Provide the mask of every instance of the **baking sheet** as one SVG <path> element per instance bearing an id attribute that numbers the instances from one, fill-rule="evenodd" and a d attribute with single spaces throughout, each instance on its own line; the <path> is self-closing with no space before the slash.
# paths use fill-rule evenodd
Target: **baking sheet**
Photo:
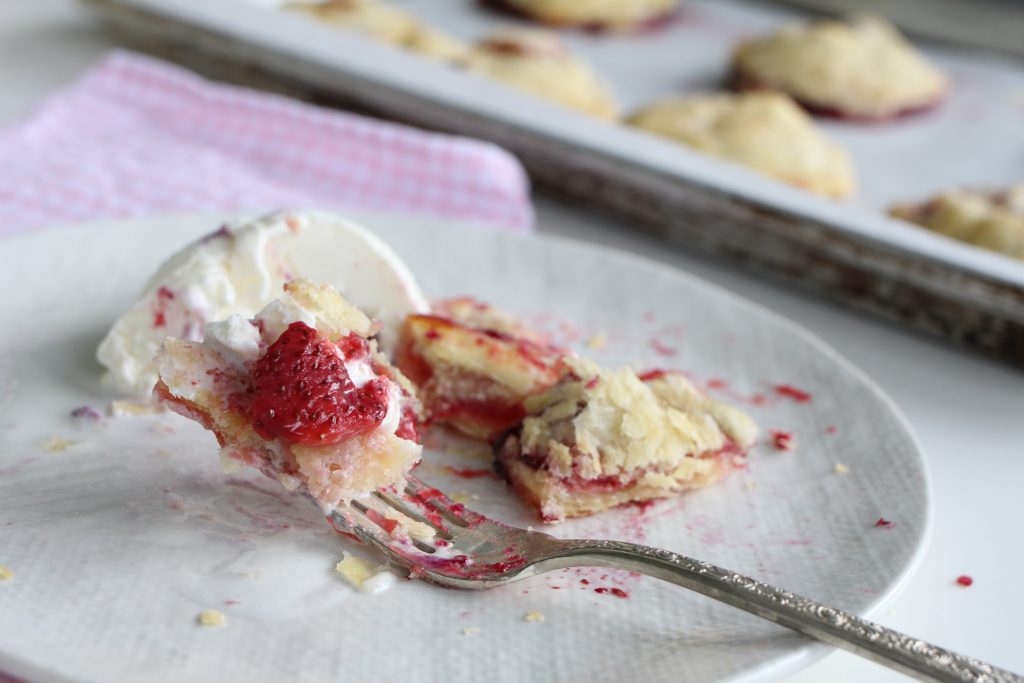
<path id="1" fill-rule="evenodd" d="M 675 242 L 757 268 L 845 302 L 1017 362 L 1024 362 L 1024 264 L 885 217 L 883 207 L 895 200 L 914 200 L 951 185 L 1003 185 L 1024 179 L 1024 75 L 1011 59 L 925 44 L 925 49 L 955 80 L 949 102 L 933 113 L 888 124 L 821 123 L 830 136 L 849 147 L 858 167 L 862 190 L 848 202 L 830 201 L 628 127 L 589 119 L 559 106 L 307 17 L 234 0 L 181 3 L 174 0 L 94 0 L 136 45 L 216 76 L 273 87 L 294 95 L 357 107 L 419 125 L 494 140 L 520 155 L 535 181 L 584 203 L 621 212 Z M 659 32 L 628 36 L 565 32 L 565 38 L 610 80 L 627 111 L 654 99 L 679 92 L 709 90 L 721 84 L 731 46 L 741 38 L 775 28 L 801 15 L 792 10 L 767 5 L 724 2 L 688 2 L 678 21 Z M 464 39 L 472 39 L 519 20 L 484 10 L 472 0 L 392 0 L 397 5 Z"/>

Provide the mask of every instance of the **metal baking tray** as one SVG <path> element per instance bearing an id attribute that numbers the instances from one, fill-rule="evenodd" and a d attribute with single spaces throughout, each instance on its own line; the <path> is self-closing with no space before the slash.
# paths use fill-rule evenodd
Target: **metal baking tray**
<path id="1" fill-rule="evenodd" d="M 900 27 L 917 35 L 970 45 L 984 50 L 998 50 L 1024 57 L 1024 0 L 900 0 L 896 2 L 877 2 L 869 4 L 861 0 L 784 0 L 789 3 L 816 12 L 834 14 L 855 13 L 869 10 L 881 12 Z"/>
<path id="2" fill-rule="evenodd" d="M 631 227 L 648 230 L 682 247 L 709 253 L 1024 367 L 1024 263 L 963 244 L 886 217 L 884 210 L 891 202 L 921 199 L 950 186 L 1002 186 L 1024 179 L 1024 69 L 1010 58 L 937 44 L 921 46 L 954 80 L 950 99 L 935 112 L 891 123 L 870 125 L 820 121 L 825 133 L 849 149 L 857 165 L 860 187 L 855 198 L 840 202 L 820 198 L 625 126 L 597 121 L 460 70 L 296 14 L 237 0 L 91 0 L 129 45 L 169 58 L 211 76 L 278 91 L 315 102 L 346 107 L 423 127 L 492 140 L 519 155 L 536 185 L 590 207 L 610 210 L 629 218 Z M 732 46 L 743 37 L 768 31 L 802 16 L 797 10 L 729 0 L 688 1 L 678 19 L 659 31 L 620 36 L 564 31 L 565 40 L 607 78 L 626 112 L 665 95 L 721 88 Z M 396 4 L 457 37 L 472 40 L 518 20 L 484 10 L 473 0 L 392 0 Z"/>

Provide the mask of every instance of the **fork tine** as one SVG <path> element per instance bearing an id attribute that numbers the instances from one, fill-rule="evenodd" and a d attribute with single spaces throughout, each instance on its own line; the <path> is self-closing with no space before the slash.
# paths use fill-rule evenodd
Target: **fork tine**
<path id="1" fill-rule="evenodd" d="M 354 507 L 348 505 L 343 512 L 340 508 L 332 511 L 328 518 L 335 529 L 355 536 L 360 540 L 380 547 L 384 542 L 384 538 L 377 538 L 383 530 L 377 531 L 379 527 L 361 511 Z"/>
<path id="2" fill-rule="evenodd" d="M 452 539 L 450 531 L 436 513 L 431 510 L 422 510 L 424 504 L 412 497 L 403 497 L 384 491 L 376 491 L 373 495 L 381 502 L 407 517 L 430 527 L 434 529 L 438 537 L 448 540 Z"/>
<path id="3" fill-rule="evenodd" d="M 378 501 L 375 506 L 372 501 L 369 505 L 359 501 L 354 501 L 348 505 L 332 512 L 329 519 L 335 528 L 353 534 L 360 540 L 379 549 L 391 558 L 401 558 L 407 562 L 416 563 L 415 559 L 409 553 L 431 555 L 436 549 L 427 542 L 411 535 L 403 540 L 396 539 L 389 531 L 381 525 L 384 515 L 379 508 L 384 507 L 385 503 Z"/>
<path id="4" fill-rule="evenodd" d="M 439 501 L 444 507 L 450 507 L 458 504 L 452 500 L 443 492 L 438 489 L 431 486 L 414 476 L 408 475 L 406 482 L 406 492 L 413 497 L 424 502 L 431 501 Z"/>
<path id="5" fill-rule="evenodd" d="M 334 510 L 328 518 L 336 530 L 348 533 L 385 554 L 390 561 L 409 570 L 411 576 L 424 578 L 445 585 L 477 589 L 508 582 L 521 576 L 529 563 L 526 556 L 528 538 L 538 534 L 509 527 L 489 519 L 456 503 L 443 493 L 413 477 L 403 494 L 393 490 L 377 491 L 375 495 L 353 501 Z M 397 512 L 420 524 L 425 524 L 437 534 L 433 539 L 394 534 L 389 522 L 393 520 L 392 512 Z M 450 533 L 445 525 L 442 516 L 456 518 Z M 420 521 L 417 511 L 422 511 L 424 520 Z"/>
<path id="6" fill-rule="evenodd" d="M 405 492 L 410 498 L 418 503 L 420 507 L 428 508 L 440 514 L 455 525 L 462 527 L 468 527 L 478 523 L 485 518 L 467 509 L 463 504 L 455 502 L 443 492 L 427 484 L 413 476 L 408 476 Z"/>

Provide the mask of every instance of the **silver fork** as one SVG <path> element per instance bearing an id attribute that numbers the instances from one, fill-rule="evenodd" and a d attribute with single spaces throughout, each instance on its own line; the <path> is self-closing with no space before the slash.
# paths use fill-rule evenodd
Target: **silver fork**
<path id="1" fill-rule="evenodd" d="M 470 589 L 492 588 L 552 570 L 581 566 L 608 567 L 629 570 L 668 581 L 739 608 L 813 638 L 826 642 L 920 679 L 954 682 L 1024 683 L 1022 677 L 989 664 L 944 649 L 861 618 L 708 563 L 665 550 L 612 540 L 561 540 L 544 533 L 507 526 L 468 509 L 413 476 L 403 491 L 382 491 L 337 510 L 328 518 L 339 531 L 349 533 L 384 552 L 392 562 L 407 568 L 411 574 L 445 586 Z M 429 526 L 435 536 L 415 538 L 393 533 L 395 512 L 412 520 Z"/>

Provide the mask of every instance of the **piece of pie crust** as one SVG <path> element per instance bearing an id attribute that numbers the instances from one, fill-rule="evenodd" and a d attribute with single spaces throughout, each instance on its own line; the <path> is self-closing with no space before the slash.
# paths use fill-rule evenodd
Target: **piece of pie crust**
<path id="1" fill-rule="evenodd" d="M 362 32 L 379 40 L 438 60 L 452 62 L 464 58 L 469 47 L 461 41 L 434 29 L 403 10 L 377 0 L 327 0 L 323 2 L 296 2 L 285 6 L 288 10 L 306 13 L 329 24 Z"/>
<path id="2" fill-rule="evenodd" d="M 498 465 L 518 492 L 538 509 L 544 521 L 589 515 L 620 505 L 671 496 L 715 483 L 731 470 L 756 438 L 756 427 L 751 419 L 739 410 L 707 397 L 679 373 L 657 372 L 639 376 L 629 368 L 605 372 L 589 361 L 574 358 L 566 360 L 573 370 L 548 390 L 525 399 L 526 419 L 493 442 Z"/>
<path id="3" fill-rule="evenodd" d="M 235 314 L 226 320 L 207 324 L 202 343 L 168 338 L 156 358 L 159 380 L 154 391 L 156 399 L 215 433 L 223 458 L 253 466 L 291 490 L 307 492 L 327 512 L 348 501 L 388 486 L 400 486 L 422 453 L 415 429 L 418 406 L 412 386 L 377 349 L 370 319 L 328 286 L 318 287 L 302 279 L 284 284 L 285 296 L 271 303 L 251 320 Z"/>
<path id="4" fill-rule="evenodd" d="M 490 36 L 473 47 L 461 64 L 469 71 L 501 82 L 534 96 L 554 102 L 596 118 L 609 120 L 616 117 L 617 105 L 608 87 L 588 65 L 573 55 L 565 44 L 554 34 L 536 30 L 507 29 Z"/>
<path id="5" fill-rule="evenodd" d="M 890 211 L 891 216 L 911 222 L 948 237 L 1024 260 L 1024 184 L 1001 191 L 959 189 L 943 192 L 926 202 L 894 206 Z"/>
<path id="6" fill-rule="evenodd" d="M 851 194 L 855 185 L 853 166 L 846 151 L 823 136 L 806 113 L 789 97 L 780 93 L 764 91 L 738 94 L 714 94 L 672 98 L 655 103 L 634 114 L 628 121 L 633 126 L 686 145 L 702 153 L 740 164 L 781 181 L 828 197 L 841 198 Z"/>
<path id="7" fill-rule="evenodd" d="M 447 425 L 471 437 L 486 439 L 519 423 L 525 415 L 524 401 L 527 397 L 547 389 L 569 371 L 566 351 L 544 342 L 509 316 L 488 305 L 464 298 L 438 303 L 433 314 L 408 315 L 400 331 L 395 363 L 416 386 L 428 422 Z"/>
<path id="8" fill-rule="evenodd" d="M 880 17 L 860 16 L 845 21 L 829 19 L 790 26 L 768 36 L 743 42 L 735 51 L 732 61 L 732 75 L 735 86 L 741 89 L 774 89 L 787 93 L 813 113 L 848 119 L 877 120 L 890 119 L 932 108 L 944 98 L 948 84 L 946 77 L 926 60 L 890 23 Z"/>

